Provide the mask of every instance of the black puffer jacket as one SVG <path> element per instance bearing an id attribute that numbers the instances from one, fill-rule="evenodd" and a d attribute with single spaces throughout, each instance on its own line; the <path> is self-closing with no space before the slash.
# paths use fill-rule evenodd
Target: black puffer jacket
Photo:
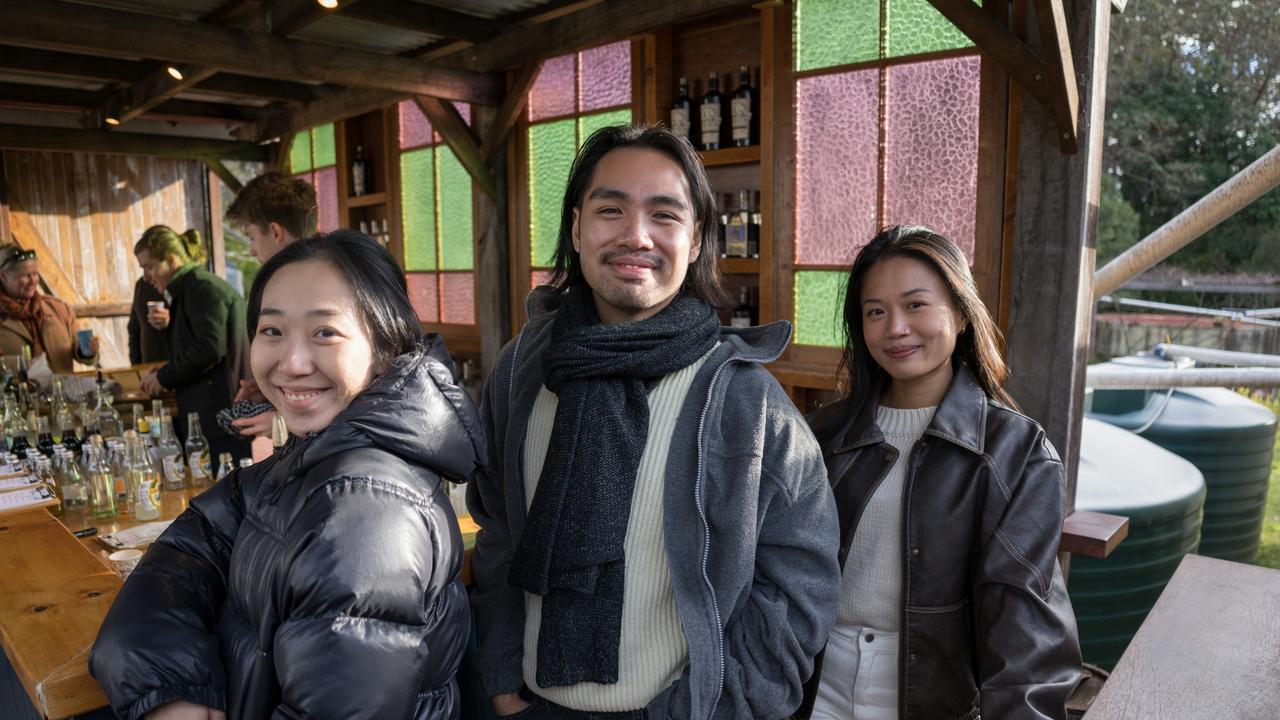
<path id="1" fill-rule="evenodd" d="M 1080 675 L 1081 661 L 1075 620 L 1057 559 L 1062 520 L 1064 476 L 1062 464 L 1038 423 L 989 399 L 968 368 L 960 365 L 930 424 L 908 456 L 903 498 L 902 617 L 899 638 L 899 717 L 903 720 L 1063 720 L 1066 702 Z M 839 557 L 843 567 L 861 512 L 898 457 L 875 423 L 880 394 L 878 389 L 859 398 L 859 403 L 838 402 L 808 417 L 822 447 L 839 514 L 842 540 Z M 820 654 L 796 718 L 810 717 L 823 664 Z"/>
<path id="2" fill-rule="evenodd" d="M 134 719 L 164 703 L 178 699 L 226 710 L 230 718 L 458 718 L 459 700 L 455 676 L 469 631 L 467 595 L 458 577 L 464 555 L 457 523 L 440 478 L 467 479 L 483 464 L 484 441 L 474 406 L 455 380 L 442 342 L 432 337 L 418 351 L 401 356 L 324 431 L 307 439 L 295 438 L 267 461 L 233 474 L 197 498 L 152 547 L 125 584 L 105 620 L 90 657 L 90 668 L 120 717 Z"/>

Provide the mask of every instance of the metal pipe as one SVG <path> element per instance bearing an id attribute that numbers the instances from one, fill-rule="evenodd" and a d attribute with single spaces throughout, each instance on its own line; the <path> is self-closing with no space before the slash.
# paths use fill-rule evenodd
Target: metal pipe
<path id="1" fill-rule="evenodd" d="M 1250 165 L 1096 272 L 1094 278 L 1094 298 L 1096 299 L 1113 291 L 1168 257 L 1267 192 L 1280 184 L 1280 144 Z"/>
<path id="2" fill-rule="evenodd" d="M 1249 324 L 1272 327 L 1280 327 L 1280 321 L 1251 315 L 1246 311 L 1227 309 L 1220 309 L 1204 308 L 1130 298 L 1118 297 L 1108 295 L 1097 299 L 1102 303 L 1113 303 L 1133 307 L 1170 312 L 1226 319 Z"/>
<path id="3" fill-rule="evenodd" d="M 1160 343 L 1153 349 L 1156 355 L 1165 358 L 1179 357 L 1219 365 L 1242 367 L 1280 367 L 1280 355 L 1253 353 L 1187 346 L 1168 343 Z"/>
<path id="4" fill-rule="evenodd" d="M 1086 386 L 1098 389 L 1160 389 L 1174 387 L 1280 387 L 1280 368 L 1253 367 L 1249 368 L 1222 368 L 1160 369 L 1145 369 L 1097 365 L 1091 365 L 1086 370 Z"/>

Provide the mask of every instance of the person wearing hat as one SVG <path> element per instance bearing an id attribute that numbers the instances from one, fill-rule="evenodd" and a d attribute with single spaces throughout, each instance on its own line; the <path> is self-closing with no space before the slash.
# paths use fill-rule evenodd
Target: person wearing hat
<path id="1" fill-rule="evenodd" d="M 95 336 L 89 341 L 89 354 L 82 354 L 76 338 L 76 315 L 67 303 L 40 291 L 41 278 L 35 250 L 22 248 L 15 244 L 0 245 L 0 353 L 7 355 L 20 355 L 25 347 L 30 347 L 32 358 L 45 353 L 50 369 L 56 373 L 70 373 L 73 369 L 73 360 L 91 362 L 98 354 L 99 338 Z"/>

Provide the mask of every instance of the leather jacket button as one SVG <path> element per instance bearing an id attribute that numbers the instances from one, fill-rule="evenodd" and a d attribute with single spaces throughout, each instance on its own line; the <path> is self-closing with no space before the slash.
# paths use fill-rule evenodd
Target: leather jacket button
<path id="1" fill-rule="evenodd" d="M 912 548 L 910 552 L 913 557 L 918 557 L 922 554 L 920 550 L 917 546 L 917 548 Z"/>

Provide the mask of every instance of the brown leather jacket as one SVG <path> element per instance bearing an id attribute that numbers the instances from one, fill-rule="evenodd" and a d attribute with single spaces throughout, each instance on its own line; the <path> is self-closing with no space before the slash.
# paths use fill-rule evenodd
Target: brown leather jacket
<path id="1" fill-rule="evenodd" d="M 73 310 L 62 300 L 42 293 L 40 297 L 45 306 L 45 319 L 41 329 L 51 369 L 56 373 L 70 373 L 73 369 L 73 359 L 82 359 L 77 351 L 76 330 L 76 317 Z M 5 316 L 0 318 L 0 355 L 20 355 L 24 345 L 33 346 L 34 340 L 25 325 L 16 318 Z"/>
<path id="2" fill-rule="evenodd" d="M 910 453 L 904 487 L 903 606 L 900 632 L 899 709 L 900 720 L 936 720 L 985 717 L 991 720 L 1065 719 L 1065 701 L 1079 679 L 1081 661 L 1075 620 L 1057 558 L 1063 508 L 1064 470 L 1058 456 L 1038 423 L 989 399 L 966 366 L 960 366 L 928 429 Z M 863 508 L 898 456 L 874 423 L 880 391 L 842 401 L 815 412 L 808 419 L 822 447 L 839 514 L 842 540 L 838 559 L 843 565 Z M 820 654 L 796 718 L 810 717 L 821 671 Z"/>

